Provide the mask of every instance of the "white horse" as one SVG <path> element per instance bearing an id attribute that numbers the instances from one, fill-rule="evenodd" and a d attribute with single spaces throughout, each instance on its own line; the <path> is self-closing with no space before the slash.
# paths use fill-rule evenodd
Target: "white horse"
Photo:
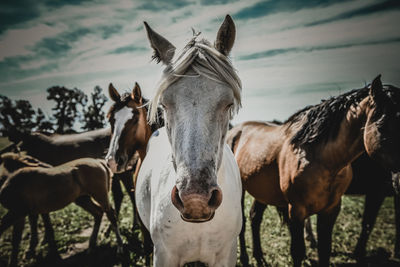
<path id="1" fill-rule="evenodd" d="M 163 107 L 166 127 L 159 130 L 150 140 L 147 153 L 137 179 L 136 190 L 136 197 L 138 212 L 145 226 L 149 231 L 154 244 L 154 266 L 182 266 L 186 263 L 198 261 L 205 263 L 209 266 L 236 266 L 237 237 L 242 226 L 241 209 L 241 184 L 239 171 L 234 156 L 225 143 L 225 137 L 231 117 L 240 106 L 241 82 L 227 57 L 233 45 L 235 36 L 235 27 L 232 19 L 228 14 L 219 30 L 214 47 L 204 40 L 197 41 L 196 36 L 188 43 L 179 57 L 173 61 L 175 48 L 170 42 L 155 32 L 145 23 L 148 37 L 154 52 L 153 58 L 162 62 L 166 65 L 157 93 L 150 105 L 150 121 L 155 119 L 158 103 Z"/>

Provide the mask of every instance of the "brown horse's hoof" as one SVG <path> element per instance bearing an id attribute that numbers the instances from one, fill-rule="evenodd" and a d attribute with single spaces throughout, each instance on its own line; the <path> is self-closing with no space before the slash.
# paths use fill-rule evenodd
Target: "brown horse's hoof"
<path id="1" fill-rule="evenodd" d="M 268 265 L 267 261 L 265 260 L 263 256 L 259 256 L 257 257 L 253 257 L 255 258 L 257 262 L 257 266 L 267 267 L 271 265 Z"/>
<path id="2" fill-rule="evenodd" d="M 35 250 L 28 250 L 25 255 L 26 260 L 27 259 L 31 259 L 35 258 L 36 254 Z"/>
<path id="3" fill-rule="evenodd" d="M 249 265 L 249 258 L 246 252 L 245 254 L 241 255 L 240 258 L 240 262 L 241 262 L 243 267 L 248 267 Z"/>

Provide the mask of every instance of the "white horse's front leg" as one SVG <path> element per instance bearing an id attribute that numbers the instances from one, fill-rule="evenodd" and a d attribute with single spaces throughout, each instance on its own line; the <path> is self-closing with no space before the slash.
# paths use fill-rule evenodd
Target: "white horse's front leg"
<path id="1" fill-rule="evenodd" d="M 156 267 L 162 267 L 167 266 L 176 267 L 180 267 L 179 264 L 179 260 L 176 255 L 173 255 L 164 249 L 162 248 L 157 248 L 156 244 L 154 247 L 153 266 Z"/>
<path id="2" fill-rule="evenodd" d="M 235 238 L 231 246 L 228 245 L 224 247 L 224 248 L 218 255 L 216 259 L 216 262 L 212 265 L 208 265 L 211 267 L 232 267 L 236 266 L 237 256 L 237 242 L 236 238 Z"/>

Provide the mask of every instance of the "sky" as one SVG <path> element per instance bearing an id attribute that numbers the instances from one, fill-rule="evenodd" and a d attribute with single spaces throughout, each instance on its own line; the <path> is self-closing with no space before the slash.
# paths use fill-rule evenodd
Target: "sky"
<path id="1" fill-rule="evenodd" d="M 252 0 L 244 1 L 216 0 L 159 1 L 147 0 L 133 1 L 119 0 L 115 1 L 99 0 L 46 0 L 42 1 L 26 0 L 1 0 L 0 5 L 0 93 L 14 99 L 25 99 L 30 101 L 35 108 L 40 107 L 50 114 L 54 103 L 46 100 L 46 89 L 56 85 L 82 89 L 88 95 L 97 84 L 106 92 L 110 81 L 121 92 L 130 91 L 136 81 L 140 84 L 144 97 L 151 98 L 163 69 L 162 65 L 150 60 L 152 54 L 142 22 L 147 21 L 152 28 L 166 38 L 180 50 L 192 37 L 192 28 L 202 32 L 200 36 L 214 42 L 218 30 L 226 14 L 231 14 L 236 25 L 236 40 L 230 56 L 242 82 L 242 109 L 234 119 L 234 123 L 250 120 L 284 120 L 296 111 L 307 105 L 318 103 L 323 99 L 338 95 L 352 89 L 362 87 L 381 73 L 383 82 L 400 86 L 400 0 L 379 1 L 363 0 L 311 0 L 303 1 L 291 0 L 269 1 Z"/>

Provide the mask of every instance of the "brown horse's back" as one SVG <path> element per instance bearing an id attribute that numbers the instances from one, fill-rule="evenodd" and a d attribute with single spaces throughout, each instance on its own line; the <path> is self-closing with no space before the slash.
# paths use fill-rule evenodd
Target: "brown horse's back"
<path id="1" fill-rule="evenodd" d="M 271 204 L 279 206 L 283 206 L 287 204 L 280 189 L 279 174 L 277 162 L 277 156 L 281 146 L 280 140 L 281 130 L 280 126 L 272 123 L 262 122 L 250 121 L 238 125 L 231 129 L 227 136 L 227 143 L 232 149 L 239 167 L 244 190 L 247 190 L 251 195 L 264 204 Z M 265 138 L 267 134 L 270 138 Z"/>
<path id="2" fill-rule="evenodd" d="M 46 168 L 36 167 L 26 167 L 17 171 L 11 175 L 3 186 L 0 192 L 0 202 L 8 209 L 17 210 L 33 214 L 49 213 L 48 212 L 60 209 L 72 202 L 80 195 L 80 189 L 72 177 L 72 168 L 64 169 L 57 173 L 50 171 Z"/>
<path id="3" fill-rule="evenodd" d="M 102 161 L 90 158 L 84 158 L 73 161 L 52 168 L 32 167 L 25 167 L 18 170 L 11 175 L 2 187 L 0 193 L 0 203 L 4 205 L 7 209 L 18 210 L 24 213 L 35 214 L 41 214 L 61 209 L 77 199 L 80 195 L 90 195 L 94 197 L 99 197 L 101 202 L 108 203 L 106 197 L 110 187 L 110 173 Z"/>

